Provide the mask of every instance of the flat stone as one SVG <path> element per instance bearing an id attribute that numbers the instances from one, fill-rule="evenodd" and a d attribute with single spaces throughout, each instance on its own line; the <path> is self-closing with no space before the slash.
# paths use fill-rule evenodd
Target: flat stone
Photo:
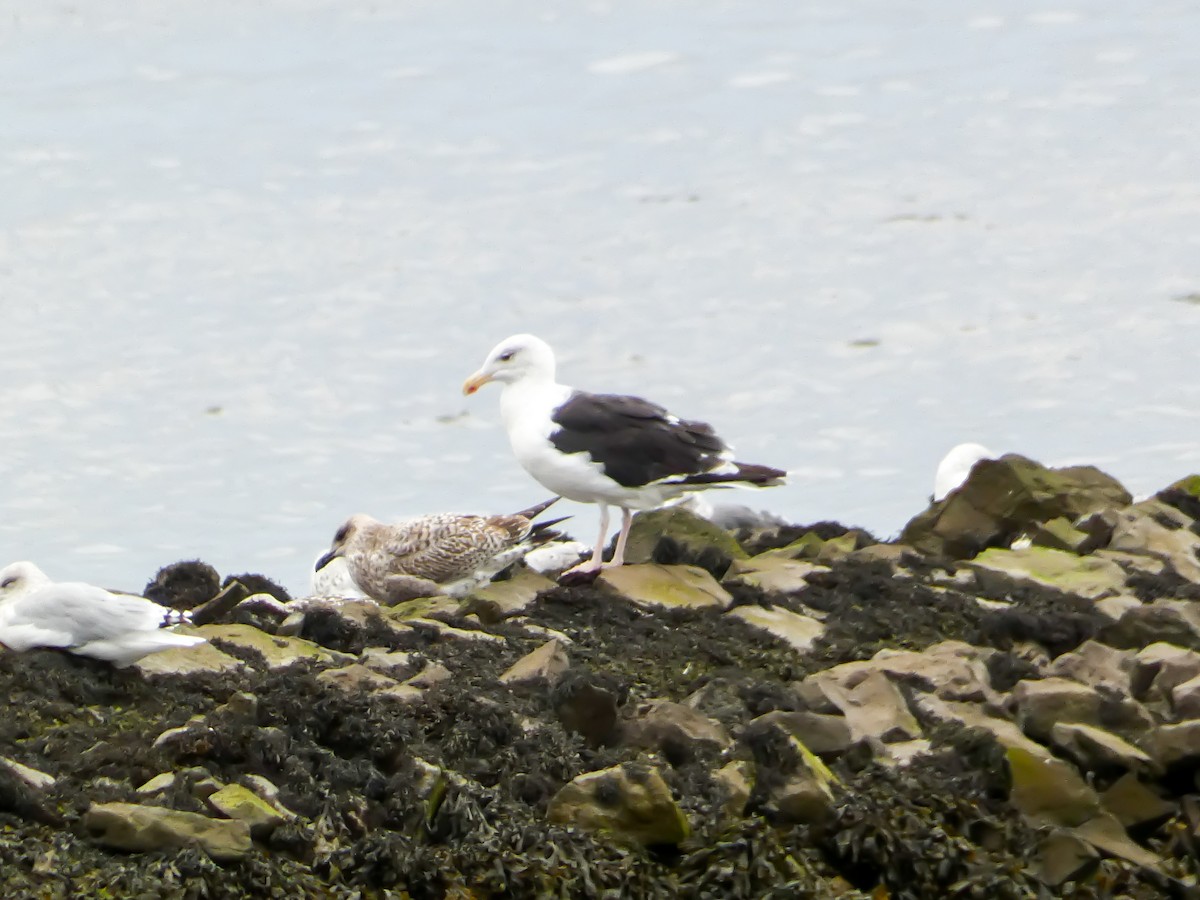
<path id="1" fill-rule="evenodd" d="M 204 673 L 218 673 L 231 672 L 246 665 L 239 659 L 206 642 L 189 647 L 175 647 L 148 655 L 134 663 L 133 667 L 144 676 L 164 675 L 169 676 L 185 676 Z"/>
<path id="2" fill-rule="evenodd" d="M 491 582 L 471 592 L 463 606 L 463 612 L 476 612 L 484 622 L 500 621 L 525 611 L 534 603 L 539 593 L 556 587 L 556 583 L 546 576 L 525 568 L 518 568 L 511 577 L 503 581 Z"/>
<path id="3" fill-rule="evenodd" d="M 551 822 L 580 828 L 589 831 L 602 831 L 616 840 L 646 845 L 678 845 L 690 835 L 690 828 L 686 817 L 675 801 L 668 786 L 656 769 L 632 763 L 580 775 L 560 790 L 550 802 L 548 815 Z"/>
<path id="4" fill-rule="evenodd" d="M 0 766 L 7 770 L 31 788 L 38 790 L 43 790 L 54 787 L 56 781 L 54 776 L 6 757 L 0 757 Z"/>
<path id="5" fill-rule="evenodd" d="M 935 644 L 920 652 L 881 649 L 870 660 L 842 664 L 827 670 L 823 675 L 841 679 L 843 673 L 856 684 L 858 676 L 851 673 L 873 670 L 885 673 L 894 680 L 909 683 L 920 683 L 943 699 L 982 702 L 998 702 L 999 696 L 990 686 L 986 661 L 997 652 L 989 648 L 979 648 L 960 641 L 948 640 Z"/>
<path id="6" fill-rule="evenodd" d="M 246 822 L 228 819 L 215 819 L 194 813 L 157 807 L 123 803 L 93 803 L 85 815 L 83 822 L 86 829 L 103 845 L 124 851 L 147 852 L 180 847 L 198 846 L 217 862 L 235 861 L 247 855 L 252 849 L 250 830 Z"/>
<path id="7" fill-rule="evenodd" d="M 1140 699 L 1169 699 L 1173 690 L 1178 686 L 1200 675 L 1200 652 L 1165 642 L 1157 642 L 1143 648 L 1137 653 L 1132 674 L 1132 688 L 1134 696 Z"/>
<path id="8" fill-rule="evenodd" d="M 1131 608 L 1116 622 L 1104 628 L 1100 636 L 1103 641 L 1117 647 L 1139 650 L 1155 643 L 1168 643 L 1189 649 L 1200 650 L 1200 626 L 1193 622 L 1187 607 L 1160 598 L 1152 603 Z"/>
<path id="9" fill-rule="evenodd" d="M 405 686 L 422 689 L 428 688 L 451 681 L 453 677 L 452 672 L 437 660 L 429 660 L 421 670 L 403 682 Z"/>
<path id="10" fill-rule="evenodd" d="M 1087 841 L 1069 829 L 1055 828 L 1040 841 L 1035 861 L 1035 868 L 1040 879 L 1050 887 L 1058 887 L 1067 882 L 1086 878 L 1098 866 L 1100 857 L 1096 849 Z"/>
<path id="11" fill-rule="evenodd" d="M 993 548 L 984 551 L 967 565 L 974 570 L 982 586 L 1004 588 L 1007 582 L 1032 583 L 1090 599 L 1095 599 L 1120 593 L 1125 586 L 1126 574 L 1115 562 L 1094 556 L 1081 557 L 1062 551 L 1033 546 L 1020 550 Z"/>
<path id="12" fill-rule="evenodd" d="M 1164 769 L 1179 767 L 1194 766 L 1200 763 L 1200 719 L 1191 719 L 1178 723 L 1160 725 L 1148 733 L 1138 744 Z"/>
<path id="13" fill-rule="evenodd" d="M 398 682 L 394 679 L 366 666 L 357 663 L 347 666 L 323 671 L 317 677 L 318 681 L 336 687 L 341 690 L 358 694 L 367 693 L 390 696 L 400 700 L 413 700 L 421 696 L 423 692 L 420 688 Z"/>
<path id="14" fill-rule="evenodd" d="M 1075 833 L 1082 837 L 1106 855 L 1122 859 L 1143 867 L 1156 868 L 1163 862 L 1160 857 L 1131 840 L 1125 830 L 1117 819 L 1107 812 L 1101 812 L 1075 828 Z"/>
<path id="15" fill-rule="evenodd" d="M 520 659 L 500 676 L 500 682 L 506 684 L 521 684 L 540 681 L 551 685 L 556 684 L 562 675 L 571 666 L 565 647 L 557 640 L 550 640 Z"/>
<path id="16" fill-rule="evenodd" d="M 270 670 L 284 668 L 302 660 L 313 660 L 319 663 L 331 663 L 335 658 L 329 651 L 312 642 L 295 637 L 289 637 L 267 634 L 252 626 L 241 624 L 206 625 L 194 630 L 211 641 L 218 640 L 227 642 L 242 649 L 253 651 L 261 655 Z"/>
<path id="17" fill-rule="evenodd" d="M 1109 547 L 1114 550 L 1149 556 L 1170 564 L 1178 574 L 1193 582 L 1200 582 L 1200 559 L 1196 556 L 1200 546 L 1200 537 L 1190 530 L 1191 519 L 1176 508 L 1155 499 L 1140 502 L 1120 511 Z M 1169 527 L 1163 522 L 1169 522 L 1175 527 Z"/>
<path id="18" fill-rule="evenodd" d="M 1059 517 L 1035 525 L 1031 537 L 1033 544 L 1078 555 L 1090 552 L 1101 545 L 1091 534 L 1075 528 L 1066 517 Z"/>
<path id="19" fill-rule="evenodd" d="M 780 606 L 776 606 L 769 609 L 755 605 L 742 605 L 727 613 L 782 640 L 794 649 L 802 653 L 810 649 L 812 645 L 825 631 L 825 625 L 816 619 L 795 613 Z"/>
<path id="20" fill-rule="evenodd" d="M 265 839 L 279 825 L 289 819 L 284 813 L 246 787 L 236 784 L 229 784 L 207 797 L 207 803 L 214 811 L 227 818 L 245 822 L 249 827 L 252 836 L 258 839 Z"/>
<path id="21" fill-rule="evenodd" d="M 1070 679 L 1089 686 L 1109 688 L 1131 696 L 1131 675 L 1135 662 L 1135 654 L 1126 650 L 1119 650 L 1094 640 L 1088 640 L 1073 651 L 1061 655 L 1050 664 L 1046 674 Z"/>
<path id="22" fill-rule="evenodd" d="M 883 764 L 892 767 L 905 767 L 919 757 L 930 752 L 932 748 L 932 742 L 927 739 L 922 738 L 886 744 L 879 744 L 876 748 L 876 759 Z"/>
<path id="23" fill-rule="evenodd" d="M 505 643 L 506 639 L 502 636 L 479 630 L 461 628 L 453 626 L 436 619 L 419 617 L 405 620 L 410 624 L 416 627 L 426 627 L 437 631 L 441 637 L 453 639 L 498 643 Z"/>
<path id="24" fill-rule="evenodd" d="M 1052 754 L 1044 746 L 1032 740 L 1012 721 L 990 715 L 978 704 L 943 700 L 933 695 L 921 695 L 914 701 L 923 713 L 941 721 L 957 722 L 968 728 L 978 729 L 992 736 L 1000 747 L 1007 749 L 1018 749 L 1029 755 L 1052 758 Z"/>
<path id="25" fill-rule="evenodd" d="M 725 797 L 722 807 L 722 817 L 728 819 L 741 819 L 744 815 L 746 806 L 752 793 L 754 781 L 754 765 L 747 760 L 736 760 L 726 764 L 714 773 L 714 780 L 722 787 Z"/>
<path id="26" fill-rule="evenodd" d="M 170 772 L 163 772 L 154 776 L 135 789 L 136 794 L 149 796 L 163 791 L 173 786 L 177 779 L 176 773 Z"/>
<path id="27" fill-rule="evenodd" d="M 768 592 L 791 593 L 807 587 L 809 583 L 807 579 L 813 572 L 828 572 L 829 567 L 811 562 L 783 557 L 769 551 L 749 559 L 735 560 L 726 573 L 724 581 L 746 584 Z"/>
<path id="28" fill-rule="evenodd" d="M 1200 674 L 1173 688 L 1171 694 L 1171 701 L 1175 714 L 1181 719 L 1200 719 Z"/>
<path id="29" fill-rule="evenodd" d="M 461 605 L 460 601 L 446 596 L 426 597 L 401 602 L 389 607 L 380 607 L 381 614 L 387 619 L 400 622 L 407 622 L 413 619 L 419 619 L 424 620 L 438 614 L 457 615 Z"/>
<path id="30" fill-rule="evenodd" d="M 1048 742 L 1054 724 L 1065 722 L 1099 725 L 1102 698 L 1094 688 L 1065 678 L 1053 677 L 1039 680 L 1022 680 L 1011 691 L 1011 700 L 1016 709 L 1018 723 L 1029 736 L 1040 742 Z"/>
<path id="31" fill-rule="evenodd" d="M 1115 817 L 1126 829 L 1141 828 L 1164 822 L 1175 814 L 1176 806 L 1162 798 L 1149 786 L 1141 782 L 1135 773 L 1129 772 L 1122 776 L 1100 795 L 1103 808 Z"/>
<path id="32" fill-rule="evenodd" d="M 624 741 L 627 745 L 662 751 L 669 759 L 683 750 L 703 745 L 719 750 L 728 747 L 732 742 L 724 727 L 718 722 L 703 715 L 691 707 L 665 700 L 652 700 L 639 705 L 635 717 L 625 723 Z"/>
<path id="33" fill-rule="evenodd" d="M 757 717 L 750 722 L 750 726 L 774 725 L 801 741 L 812 752 L 823 758 L 834 758 L 848 750 L 855 742 L 846 719 L 842 714 L 832 715 L 809 711 L 788 711 L 776 710 Z"/>
<path id="34" fill-rule="evenodd" d="M 684 608 L 701 608 L 714 607 L 725 609 L 731 605 L 732 597 L 706 570 L 691 566 L 668 566 L 653 564 L 635 564 L 606 569 L 601 572 L 596 583 L 643 607 Z"/>
<path id="35" fill-rule="evenodd" d="M 1115 734 L 1089 725 L 1076 722 L 1061 722 L 1053 725 L 1050 732 L 1050 742 L 1072 758 L 1080 768 L 1087 772 L 1110 773 L 1114 771 L 1144 771 L 1153 768 L 1153 761 L 1147 753 Z"/>
<path id="36" fill-rule="evenodd" d="M 1143 606 L 1142 602 L 1132 594 L 1123 593 L 1098 599 L 1093 607 L 1111 622 L 1117 622 L 1128 610 Z"/>
<path id="37" fill-rule="evenodd" d="M 363 650 L 359 658 L 361 664 L 381 672 L 388 673 L 411 666 L 414 654 L 409 652 L 401 651 L 391 651 L 378 647 L 370 647 Z"/>
<path id="38" fill-rule="evenodd" d="M 845 716 L 853 739 L 874 738 L 886 743 L 910 740 L 921 736 L 921 729 L 898 689 L 883 673 L 875 671 L 867 674 L 855 687 L 848 689 L 833 681 L 824 686 L 826 694 Z"/>

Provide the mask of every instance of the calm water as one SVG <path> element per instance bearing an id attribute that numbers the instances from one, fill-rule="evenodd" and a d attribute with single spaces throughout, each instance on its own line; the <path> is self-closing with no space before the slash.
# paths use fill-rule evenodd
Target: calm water
<path id="1" fill-rule="evenodd" d="M 1055 462 L 1095 461 L 1143 493 L 1200 467 L 1200 388 L 1195 371 L 1200 302 L 1200 7 L 1190 2 L 987 3 L 797 2 L 590 3 L 120 2 L 0 1 L 0 562 L 31 557 L 53 575 L 136 589 L 164 562 L 199 555 L 225 572 L 260 570 L 296 588 L 342 518 L 357 510 L 387 516 L 444 510 L 511 511 L 544 496 L 510 458 L 492 389 L 466 401 L 458 387 L 496 341 L 515 331 L 535 331 L 559 348 L 562 379 L 587 388 L 641 393 L 716 425 L 746 459 L 794 469 L 790 486 L 739 499 L 803 522 L 832 517 L 890 534 L 924 505 L 939 457 L 967 439 Z M 595 511 L 575 506 L 577 536 L 592 540 Z"/>

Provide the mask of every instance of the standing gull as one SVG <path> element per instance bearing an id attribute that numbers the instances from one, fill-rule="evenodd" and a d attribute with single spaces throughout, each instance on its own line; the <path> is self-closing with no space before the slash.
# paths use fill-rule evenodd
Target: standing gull
<path id="1" fill-rule="evenodd" d="M 535 523 L 531 520 L 556 501 L 558 497 L 511 515 L 470 515 L 442 514 L 419 516 L 387 525 L 361 513 L 350 517 L 337 531 L 330 550 L 316 562 L 318 573 L 336 559 L 343 558 L 355 584 L 370 598 L 386 605 L 439 594 L 460 595 L 486 581 L 527 552 L 533 544 L 552 539 L 557 534 L 547 529 L 563 519 Z"/>
<path id="2" fill-rule="evenodd" d="M 174 647 L 187 647 L 205 642 L 205 638 L 174 633 L 163 627 L 181 622 L 181 614 L 140 596 L 110 592 L 89 584 L 74 582 L 54 583 L 32 562 L 14 562 L 0 571 L 0 642 L 18 653 L 37 647 L 56 648 L 126 666 L 149 654 Z"/>
<path id="3" fill-rule="evenodd" d="M 590 560 L 571 571 L 592 572 L 604 567 L 602 556 L 608 529 L 608 505 L 621 507 L 623 519 L 610 567 L 622 565 L 633 510 L 655 508 L 690 491 L 721 485 L 773 486 L 782 483 L 787 472 L 767 466 L 735 462 L 731 448 L 704 422 L 683 420 L 652 402 L 633 396 L 587 393 L 555 382 L 555 358 L 549 345 L 535 336 L 521 333 L 504 340 L 490 352 L 481 368 L 464 383 L 463 392 L 470 395 L 492 380 L 504 384 L 500 400 L 502 417 L 514 454 L 526 471 L 546 488 L 571 500 L 600 505 L 600 534 Z"/>

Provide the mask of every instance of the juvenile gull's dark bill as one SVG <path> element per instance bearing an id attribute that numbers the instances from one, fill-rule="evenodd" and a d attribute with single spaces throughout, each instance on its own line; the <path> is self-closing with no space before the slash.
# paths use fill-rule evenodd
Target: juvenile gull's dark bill
<path id="1" fill-rule="evenodd" d="M 608 529 L 608 506 L 615 505 L 622 509 L 623 520 L 610 566 L 622 565 L 633 510 L 657 508 L 692 491 L 718 486 L 771 486 L 783 483 L 787 472 L 768 466 L 735 462 L 731 448 L 704 422 L 683 420 L 655 403 L 633 396 L 587 393 L 555 381 L 555 358 L 549 345 L 533 335 L 521 334 L 504 340 L 489 353 L 482 367 L 463 384 L 464 394 L 472 394 L 489 381 L 502 382 L 501 415 L 515 456 L 528 473 L 547 489 L 574 501 L 597 504 L 600 508 L 600 534 L 590 559 L 571 571 L 592 572 L 606 565 L 601 558 Z"/>
<path id="2" fill-rule="evenodd" d="M 181 621 L 180 614 L 142 597 L 111 592 L 89 584 L 76 582 L 55 583 L 30 561 L 11 563 L 0 572 L 0 642 L 15 651 L 22 652 L 38 647 L 56 648 L 110 662 L 117 666 L 127 666 L 147 655 L 174 647 L 187 647 L 205 642 L 203 637 L 174 633 L 165 627 Z"/>
<path id="3" fill-rule="evenodd" d="M 388 524 L 361 513 L 350 517 L 337 531 L 330 550 L 316 562 L 318 573 L 336 560 L 343 559 L 355 584 L 369 597 L 389 606 L 410 599 L 446 594 L 457 596 L 474 588 L 520 558 L 534 546 L 557 535 L 548 528 L 563 519 L 534 523 L 533 519 L 558 499 L 553 499 L 511 515 L 475 515 L 437 514 L 411 518 Z"/>

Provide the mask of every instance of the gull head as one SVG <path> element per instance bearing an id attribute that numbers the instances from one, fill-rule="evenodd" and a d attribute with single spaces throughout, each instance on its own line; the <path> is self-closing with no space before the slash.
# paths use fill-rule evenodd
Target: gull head
<path id="1" fill-rule="evenodd" d="M 0 600 L 7 599 L 25 593 L 43 585 L 50 583 L 50 579 L 34 564 L 28 561 L 21 561 L 12 563 L 0 570 Z"/>
<path id="2" fill-rule="evenodd" d="M 463 386 L 463 393 L 470 396 L 485 384 L 493 381 L 510 384 L 530 377 L 552 381 L 554 377 L 555 361 L 553 352 L 546 342 L 531 334 L 519 334 L 507 338 L 491 350 L 480 369 L 468 378 Z"/>
<path id="3" fill-rule="evenodd" d="M 355 514 L 345 521 L 336 532 L 329 550 L 316 561 L 314 572 L 319 572 L 335 559 L 344 557 L 351 542 L 367 527 L 377 522 L 372 517 L 362 514 Z"/>

